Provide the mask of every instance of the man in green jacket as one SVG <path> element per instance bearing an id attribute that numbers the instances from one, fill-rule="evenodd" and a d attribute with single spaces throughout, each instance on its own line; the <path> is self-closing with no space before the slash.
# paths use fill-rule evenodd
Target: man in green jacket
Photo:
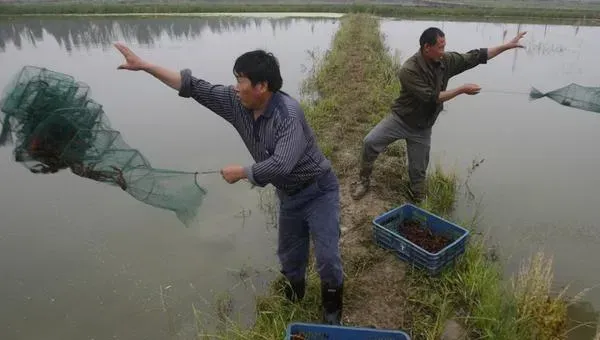
<path id="1" fill-rule="evenodd" d="M 426 172 L 429 161 L 431 129 L 443 107 L 443 103 L 461 94 L 473 95 L 479 93 L 480 87 L 475 84 L 466 84 L 459 87 L 447 90 L 449 79 L 478 65 L 483 64 L 503 52 L 515 48 L 524 47 L 518 43 L 527 32 L 522 32 L 509 42 L 496 47 L 475 49 L 465 53 L 445 52 L 445 35 L 440 29 L 432 27 L 425 30 L 420 37 L 420 49 L 404 63 L 399 72 L 401 93 L 392 106 L 392 113 L 371 130 L 364 139 L 358 183 L 354 183 L 352 194 L 354 199 L 361 199 L 368 191 L 374 162 L 380 153 L 390 144 L 400 139 L 405 139 L 407 144 L 408 172 L 410 183 L 410 191 L 413 201 L 418 202 L 424 198 L 426 190 L 425 186 Z"/>

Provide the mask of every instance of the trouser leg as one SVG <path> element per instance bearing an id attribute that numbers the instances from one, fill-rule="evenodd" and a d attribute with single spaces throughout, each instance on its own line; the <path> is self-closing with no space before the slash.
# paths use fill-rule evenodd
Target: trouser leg
<path id="1" fill-rule="evenodd" d="M 318 191 L 317 196 L 308 203 L 306 211 L 306 218 L 314 245 L 317 268 L 319 274 L 322 281 L 330 286 L 339 286 L 343 281 L 343 274 L 339 244 L 341 230 L 340 227 L 340 200 L 339 185 L 336 177 L 332 171 L 320 184 Z"/>
<path id="2" fill-rule="evenodd" d="M 361 157 L 361 167 L 360 174 L 361 178 L 368 179 L 372 173 L 373 165 L 380 153 L 384 151 L 387 146 L 395 141 L 407 137 L 403 128 L 399 123 L 399 119 L 395 115 L 391 114 L 379 122 L 365 137 L 363 141 L 363 145 Z"/>
<path id="3" fill-rule="evenodd" d="M 288 299 L 295 301 L 303 298 L 305 290 L 305 281 L 306 267 L 308 262 L 309 248 L 309 234 L 308 225 L 305 221 L 303 211 L 293 204 L 294 202 L 289 199 L 282 199 L 280 205 L 280 209 L 278 233 L 278 248 L 277 252 L 281 266 L 281 272 L 288 280 L 288 284 L 285 288 L 285 293 Z"/>
<path id="4" fill-rule="evenodd" d="M 360 161 L 359 180 L 356 187 L 353 189 L 352 196 L 355 199 L 360 199 L 367 193 L 370 183 L 370 179 L 373 169 L 374 163 L 381 152 L 383 152 L 388 145 L 398 140 L 407 138 L 411 132 L 405 124 L 394 114 L 390 114 L 376 125 L 364 138 Z"/>
<path id="5" fill-rule="evenodd" d="M 331 173 L 318 183 L 318 196 L 308 204 L 306 214 L 308 223 L 314 244 L 317 268 L 321 281 L 321 292 L 323 312 L 322 319 L 324 323 L 337 325 L 341 324 L 343 304 L 343 270 L 339 246 L 340 234 L 340 203 L 339 184 L 335 175 Z"/>
<path id="6" fill-rule="evenodd" d="M 414 129 L 407 125 L 398 116 L 391 114 L 380 122 L 368 133 L 363 142 L 360 170 L 359 174 L 360 178 L 359 182 L 352 192 L 352 198 L 358 199 L 364 196 L 368 190 L 370 183 L 370 177 L 373 169 L 373 165 L 379 154 L 384 151 L 389 144 L 401 139 L 405 139 L 407 143 L 407 152 L 410 184 L 410 188 L 419 200 L 425 193 L 425 186 L 426 172 L 429 162 L 429 158 L 431 139 L 431 128 L 423 129 Z"/>
<path id="7" fill-rule="evenodd" d="M 423 199 L 426 193 L 426 172 L 428 167 L 430 154 L 430 136 L 426 134 L 419 139 L 407 139 L 408 172 L 410 181 L 410 191 L 416 201 L 419 201 Z"/>
<path id="8" fill-rule="evenodd" d="M 398 118 L 392 114 L 382 120 L 366 135 L 364 139 L 361 153 L 359 175 L 359 181 L 352 190 L 351 195 L 354 199 L 360 199 L 365 196 L 369 189 L 371 176 L 374 163 L 379 155 L 387 146 L 395 141 L 404 137 L 401 129 L 398 124 Z"/>

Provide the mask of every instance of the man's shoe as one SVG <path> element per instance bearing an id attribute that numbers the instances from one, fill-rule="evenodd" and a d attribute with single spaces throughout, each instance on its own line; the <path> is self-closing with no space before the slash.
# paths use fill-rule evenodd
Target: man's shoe
<path id="1" fill-rule="evenodd" d="M 409 200 L 414 204 L 419 204 L 423 202 L 425 200 L 426 196 L 424 193 L 418 192 L 414 192 L 410 190 L 408 192 L 409 196 Z"/>
<path id="2" fill-rule="evenodd" d="M 414 187 L 416 186 L 409 184 L 411 183 L 407 183 L 402 186 L 404 186 L 404 190 L 406 194 L 409 201 L 414 204 L 419 204 L 423 201 L 424 201 L 426 197 L 425 189 L 422 185 L 418 189 Z"/>
<path id="3" fill-rule="evenodd" d="M 355 186 L 352 188 L 351 197 L 355 200 L 359 200 L 365 196 L 369 189 L 370 183 L 369 179 L 363 178 L 362 178 L 357 182 L 352 184 Z"/>
<path id="4" fill-rule="evenodd" d="M 302 280 L 288 281 L 284 288 L 284 292 L 287 299 L 292 302 L 296 302 L 302 300 L 305 294 L 305 281 L 303 278 Z"/>
<path id="5" fill-rule="evenodd" d="M 343 304 L 343 285 L 336 287 L 331 287 L 325 284 L 321 284 L 321 290 L 323 310 L 323 318 L 322 323 L 329 325 L 341 325 Z"/>

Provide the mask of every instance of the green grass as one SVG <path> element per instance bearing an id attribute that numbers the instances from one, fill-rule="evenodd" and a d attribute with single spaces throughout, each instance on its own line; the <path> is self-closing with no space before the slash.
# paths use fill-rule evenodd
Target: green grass
<path id="1" fill-rule="evenodd" d="M 271 284 L 271 290 L 263 296 L 258 298 L 256 305 L 257 311 L 256 319 L 251 329 L 244 329 L 239 321 L 229 315 L 225 315 L 217 312 L 217 332 L 209 332 L 204 329 L 210 318 L 196 311 L 198 334 L 200 339 L 229 339 L 233 340 L 242 339 L 265 339 L 282 340 L 288 324 L 293 320 L 318 321 L 320 317 L 320 284 L 314 267 L 312 265 L 308 271 L 307 290 L 305 296 L 301 303 L 296 304 L 288 302 L 283 295 L 284 281 L 281 277 Z"/>
<path id="2" fill-rule="evenodd" d="M 73 2 L 69 3 L 7 4 L 0 4 L 0 12 L 4 15 L 31 15 L 84 14 L 165 13 L 209 13 L 232 12 L 314 12 L 337 13 L 369 13 L 381 16 L 392 17 L 435 17 L 476 18 L 480 20 L 487 18 L 513 18 L 530 19 L 535 18 L 554 21 L 563 19 L 578 20 L 583 18 L 592 19 L 600 19 L 600 10 L 599 6 L 573 7 L 544 6 L 539 4 L 513 3 L 509 5 L 494 4 L 483 2 L 458 7 L 406 6 L 370 3 L 342 4 L 270 3 L 256 4 L 220 3 L 184 2 L 148 3 L 141 2 L 129 3 L 83 3 Z"/>
<path id="3" fill-rule="evenodd" d="M 411 271 L 408 276 L 409 300 L 413 311 L 412 318 L 408 322 L 419 339 L 437 339 L 442 331 L 443 322 L 451 318 L 461 323 L 473 339 L 566 339 L 567 306 L 569 302 L 561 292 L 551 292 L 550 287 L 552 283 L 551 260 L 541 253 L 523 263 L 521 270 L 514 278 L 511 285 L 501 277 L 501 265 L 487 257 L 488 252 L 483 238 L 476 237 L 471 243 L 453 271 L 446 271 L 438 278 L 427 277 L 418 271 Z"/>
<path id="4" fill-rule="evenodd" d="M 471 239 L 465 253 L 457 262 L 453 268 L 445 271 L 438 277 L 431 277 L 418 270 L 408 270 L 406 284 L 408 305 L 412 312 L 404 327 L 411 328 L 415 339 L 438 339 L 443 331 L 446 321 L 451 319 L 459 323 L 472 339 L 566 339 L 567 328 L 567 304 L 577 301 L 578 297 L 570 299 L 565 296 L 565 290 L 556 292 L 551 290 L 553 282 L 552 259 L 541 252 L 523 262 L 519 271 L 508 281 L 502 277 L 502 266 L 497 254 L 487 246 L 486 239 L 477 228 L 477 220 L 471 221 L 455 221 L 472 231 Z M 438 166 L 435 171 L 428 176 L 429 198 L 420 206 L 450 220 L 457 188 L 457 177 L 452 173 L 446 173 Z"/>
<path id="5" fill-rule="evenodd" d="M 422 204 L 423 208 L 433 211 L 442 216 L 449 216 L 453 211 L 457 193 L 457 182 L 458 178 L 456 174 L 452 172 L 445 172 L 438 164 L 432 174 L 431 172 L 427 179 L 427 186 L 428 194 L 426 199 Z"/>
<path id="6" fill-rule="evenodd" d="M 431 277 L 416 269 L 408 267 L 398 283 L 386 273 L 378 273 L 377 268 L 389 261 L 398 262 L 393 256 L 375 246 L 371 239 L 368 222 L 373 216 L 360 215 L 360 205 L 343 196 L 344 203 L 351 205 L 350 214 L 355 214 L 349 235 L 358 240 L 342 248 L 346 276 L 345 301 L 345 314 L 351 314 L 361 319 L 374 316 L 378 324 L 407 331 L 413 339 L 439 339 L 448 320 L 453 320 L 460 324 L 472 339 L 563 339 L 566 331 L 566 308 L 569 301 L 560 292 L 551 292 L 552 282 L 551 259 L 540 254 L 524 263 L 520 272 L 510 281 L 502 277 L 502 265 L 488 249 L 485 238 L 479 234 L 474 221 L 459 223 L 474 231 L 465 253 L 452 268 L 445 271 L 438 277 Z M 311 94 L 316 99 L 304 101 L 307 116 L 317 135 L 319 143 L 333 160 L 335 170 L 342 184 L 348 183 L 356 169 L 357 156 L 363 136 L 387 113 L 391 102 L 400 89 L 395 73 L 399 65 L 383 42 L 378 21 L 373 17 L 354 13 L 344 18 L 329 50 L 322 56 L 315 56 L 317 64 L 304 85 L 305 95 Z M 283 281 L 279 279 L 272 284 L 270 291 L 257 302 L 256 322 L 248 329 L 244 329 L 237 320 L 221 317 L 223 326 L 214 338 L 233 339 L 281 339 L 288 324 L 293 321 L 318 322 L 320 317 L 320 289 L 318 277 L 311 262 L 306 297 L 302 303 L 294 304 L 285 301 L 282 292 Z M 376 198 L 391 207 L 399 203 L 405 176 L 405 145 L 395 142 L 380 158 L 374 174 L 381 186 L 377 189 Z M 451 219 L 457 193 L 458 176 L 439 167 L 428 174 L 428 198 L 422 203 L 423 207 L 441 216 Z M 380 304 L 393 304 L 391 294 L 401 294 L 403 305 L 381 305 L 381 311 L 392 310 L 403 317 L 395 319 L 389 313 L 373 311 L 374 315 L 366 315 L 362 308 L 375 299 Z M 384 283 L 393 288 L 386 292 Z M 372 202 L 363 202 L 363 208 Z M 358 322 L 357 326 L 369 326 Z"/>
<path id="7" fill-rule="evenodd" d="M 308 120 L 316 133 L 320 144 L 328 156 L 333 159 L 338 176 L 344 176 L 355 169 L 356 163 L 353 158 L 359 150 L 360 144 L 366 132 L 377 124 L 389 110 L 389 106 L 400 89 L 396 76 L 398 65 L 398 58 L 391 58 L 389 49 L 384 45 L 382 36 L 375 24 L 376 19 L 365 16 L 365 23 L 361 22 L 352 27 L 344 23 L 333 40 L 331 48 L 323 55 L 313 55 L 314 67 L 302 87 L 303 97 L 318 99 L 311 101 L 307 100 L 303 103 Z M 399 149 L 394 156 L 404 159 L 404 150 Z M 350 151 L 353 155 L 348 155 L 343 151 Z"/>

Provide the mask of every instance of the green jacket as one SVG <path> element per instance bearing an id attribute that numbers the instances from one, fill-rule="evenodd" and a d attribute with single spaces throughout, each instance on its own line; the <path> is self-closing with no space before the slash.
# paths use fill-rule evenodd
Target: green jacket
<path id="1" fill-rule="evenodd" d="M 441 62 L 433 63 L 427 63 L 419 51 L 409 58 L 402 66 L 399 72 L 399 78 L 401 85 L 400 94 L 392 106 L 392 112 L 400 116 L 403 121 L 410 126 L 417 129 L 424 129 L 432 127 L 443 108 L 443 103 L 438 102 L 439 93 L 446 90 L 450 78 L 478 65 L 487 63 L 488 55 L 486 48 L 472 50 L 465 53 L 446 52 Z"/>

